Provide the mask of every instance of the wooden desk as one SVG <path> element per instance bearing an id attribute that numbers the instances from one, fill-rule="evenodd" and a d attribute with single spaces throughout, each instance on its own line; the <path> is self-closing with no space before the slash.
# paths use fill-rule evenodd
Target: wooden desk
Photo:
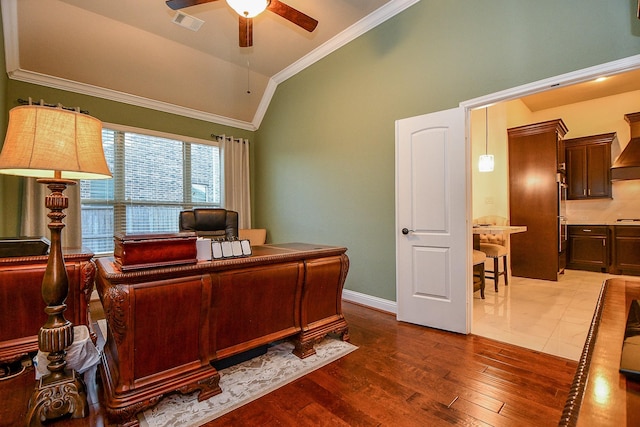
<path id="1" fill-rule="evenodd" d="M 0 363 L 10 363 L 38 350 L 38 331 L 48 318 L 44 311 L 46 305 L 42 297 L 42 283 L 49 255 L 32 256 L 0 258 Z M 88 325 L 95 342 L 95 335 L 90 325 L 88 304 L 93 287 L 95 272 L 95 265 L 92 260 L 93 254 L 88 251 L 75 251 L 65 250 L 64 257 L 69 283 L 69 292 L 66 300 L 67 308 L 64 314 L 66 319 L 77 325 Z"/>
<path id="2" fill-rule="evenodd" d="M 343 340 L 348 340 L 348 328 L 341 309 L 342 290 L 348 270 L 346 248 L 294 243 L 290 244 L 255 246 L 251 257 L 219 260 L 188 265 L 126 272 L 121 272 L 110 257 L 97 260 L 98 273 L 96 283 L 108 323 L 108 330 L 101 368 L 107 414 L 110 419 L 124 425 L 137 425 L 136 414 L 156 404 L 163 395 L 175 391 L 186 393 L 199 390 L 199 401 L 220 393 L 219 374 L 209 362 L 234 355 L 283 338 L 294 336 L 295 354 L 302 358 L 316 354 L 313 345 L 329 333 L 340 333 Z"/>
<path id="3" fill-rule="evenodd" d="M 640 425 L 640 383 L 628 380 L 619 372 L 620 360 L 628 310 L 633 299 L 640 299 L 640 281 L 632 281 L 619 278 L 605 280 L 591 325 L 559 426 L 591 426 L 610 427 L 636 426 Z"/>

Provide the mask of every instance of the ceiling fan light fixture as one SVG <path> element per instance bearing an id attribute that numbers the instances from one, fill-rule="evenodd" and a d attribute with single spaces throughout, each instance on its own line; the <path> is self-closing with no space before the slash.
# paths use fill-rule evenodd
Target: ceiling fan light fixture
<path id="1" fill-rule="evenodd" d="M 237 12 L 241 16 L 248 18 L 252 18 L 258 15 L 264 11 L 269 4 L 269 0 L 226 0 L 229 6 Z"/>

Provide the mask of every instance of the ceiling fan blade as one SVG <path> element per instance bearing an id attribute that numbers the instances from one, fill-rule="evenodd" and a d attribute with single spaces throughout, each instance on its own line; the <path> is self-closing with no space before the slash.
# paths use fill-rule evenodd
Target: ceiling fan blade
<path id="1" fill-rule="evenodd" d="M 176 10 L 196 5 L 201 4 L 212 2 L 218 0 L 167 0 L 166 3 L 169 8 Z"/>
<path id="2" fill-rule="evenodd" d="M 253 44 L 253 18 L 246 18 L 242 16 L 239 16 L 239 47 L 251 47 Z"/>
<path id="3" fill-rule="evenodd" d="M 279 15 L 304 29 L 310 32 L 314 31 L 318 23 L 318 21 L 278 0 L 271 0 L 269 6 L 268 4 L 267 9 Z"/>

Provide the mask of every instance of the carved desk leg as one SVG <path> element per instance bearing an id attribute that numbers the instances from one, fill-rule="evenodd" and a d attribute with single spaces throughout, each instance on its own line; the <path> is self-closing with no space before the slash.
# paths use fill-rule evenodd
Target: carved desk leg
<path id="1" fill-rule="evenodd" d="M 305 358 L 316 353 L 314 345 L 322 340 L 329 333 L 339 334 L 343 341 L 349 341 L 348 325 L 342 313 L 342 292 L 349 267 L 349 260 L 345 253 L 340 256 L 309 261 L 305 262 L 305 285 L 302 300 L 301 320 L 302 330 L 296 337 L 294 341 L 295 347 L 293 353 L 300 358 Z"/>
<path id="2" fill-rule="evenodd" d="M 333 333 L 338 334 L 343 341 L 349 341 L 350 339 L 347 322 L 342 315 L 338 319 L 322 327 L 306 330 L 299 333 L 294 340 L 294 347 L 293 354 L 302 359 L 316 354 L 315 345 L 324 339 L 327 334 Z"/>
<path id="3" fill-rule="evenodd" d="M 103 363 L 101 366 L 101 374 L 105 382 L 105 394 L 108 401 L 106 409 L 108 419 L 118 427 L 131 427 L 140 425 L 137 414 L 146 410 L 156 405 L 167 393 L 159 394 L 148 397 L 130 404 L 124 403 L 130 397 L 125 395 L 118 396 L 113 394 L 112 384 L 109 377 L 105 377 L 106 372 L 102 370 L 107 362 L 103 357 Z M 194 383 L 186 385 L 175 390 L 183 394 L 188 394 L 198 390 L 198 401 L 202 401 L 222 392 L 219 383 L 220 376 L 216 373 L 215 375 L 200 380 Z"/>

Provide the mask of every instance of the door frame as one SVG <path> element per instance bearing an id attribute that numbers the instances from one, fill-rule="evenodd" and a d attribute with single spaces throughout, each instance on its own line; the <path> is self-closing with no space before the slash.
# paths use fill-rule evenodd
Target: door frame
<path id="1" fill-rule="evenodd" d="M 640 69 L 640 54 L 636 55 L 559 75 L 486 95 L 461 102 L 459 106 L 465 110 L 465 134 L 467 154 L 467 163 L 465 167 L 467 192 L 467 204 L 468 208 L 466 213 L 467 229 L 467 322 L 472 332 L 473 312 L 472 259 L 472 176 L 471 172 L 472 164 L 471 154 L 472 148 L 470 128 L 471 116 L 471 110 L 487 107 L 497 103 L 516 99 L 526 96 L 593 80 L 599 77 L 604 77 Z"/>

